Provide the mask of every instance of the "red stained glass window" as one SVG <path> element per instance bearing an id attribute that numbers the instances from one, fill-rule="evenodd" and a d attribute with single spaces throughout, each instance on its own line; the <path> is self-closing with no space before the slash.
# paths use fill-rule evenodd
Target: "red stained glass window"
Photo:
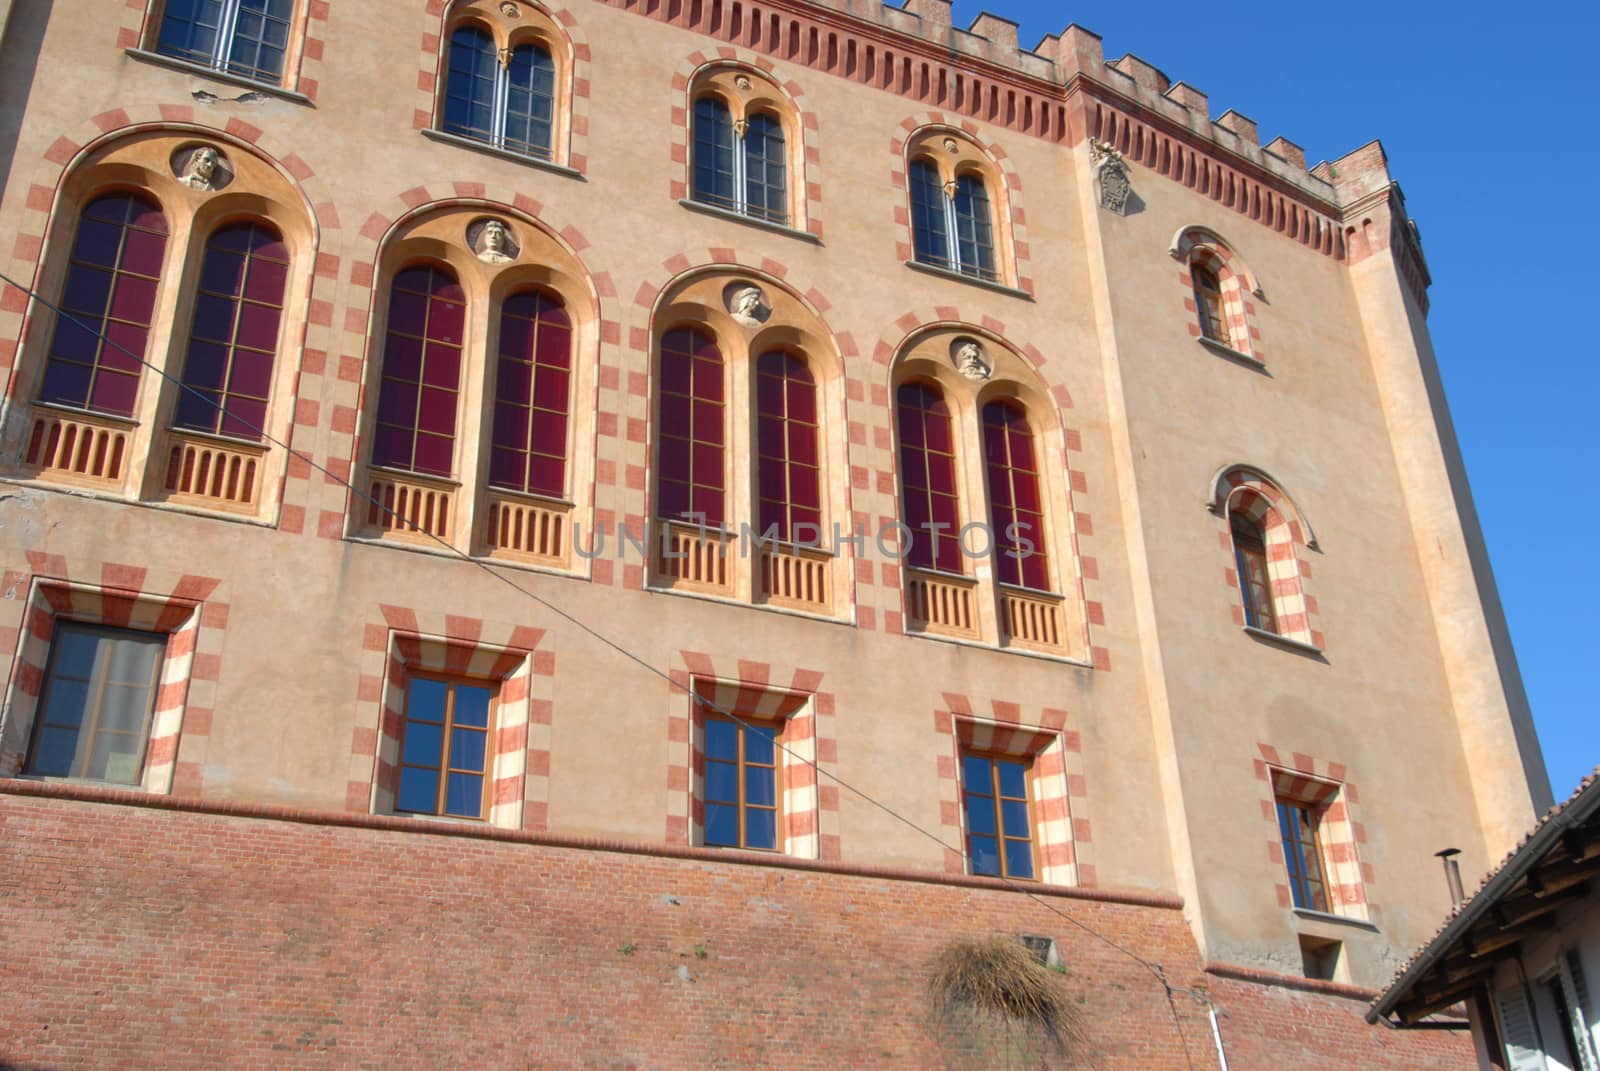
<path id="1" fill-rule="evenodd" d="M 186 390 L 179 391 L 174 426 L 259 441 L 263 436 L 289 265 L 288 251 L 277 231 L 263 223 L 251 222 L 218 229 L 208 241 L 196 295 L 194 317 L 182 380 Z"/>
<path id="2" fill-rule="evenodd" d="M 938 387 L 926 381 L 911 381 L 899 387 L 896 398 L 900 443 L 899 452 L 903 506 L 902 522 L 911 530 L 910 548 L 905 560 L 911 566 L 958 574 L 963 572 L 959 544 L 959 514 L 956 481 L 955 450 L 950 411 Z"/>
<path id="3" fill-rule="evenodd" d="M 141 368 L 146 352 L 168 233 L 167 224 L 157 203 L 135 194 L 114 194 L 94 200 L 83 210 L 70 257 L 61 302 L 64 315 L 57 318 L 38 400 L 121 416 L 133 415 Z"/>
<path id="4" fill-rule="evenodd" d="M 767 353 L 757 361 L 756 388 L 758 476 L 758 527 L 764 532 L 774 527 L 779 540 L 796 541 L 795 524 L 815 526 L 799 533 L 807 543 L 820 538 L 821 517 L 817 392 L 814 378 L 803 358 L 781 351 Z"/>
<path id="5" fill-rule="evenodd" d="M 723 359 L 712 337 L 696 330 L 680 329 L 668 332 L 661 341 L 660 378 L 660 451 L 656 514 L 663 519 L 682 519 L 696 524 L 702 517 L 707 526 L 720 526 L 724 524 L 725 482 L 725 412 Z"/>
<path id="6" fill-rule="evenodd" d="M 982 409 L 983 438 L 998 581 L 1041 591 L 1050 591 L 1043 506 L 1040 491 L 1040 476 L 1031 432 L 1024 411 L 1010 402 L 991 402 Z"/>
<path id="7" fill-rule="evenodd" d="M 392 285 L 372 458 L 375 464 L 440 476 L 451 475 L 466 307 L 465 295 L 454 275 L 445 268 L 422 264 L 397 273 Z"/>
<path id="8" fill-rule="evenodd" d="M 525 291 L 508 296 L 501 310 L 489 482 L 495 487 L 559 498 L 564 494 L 572 350 L 572 323 L 558 296 L 540 291 Z"/>

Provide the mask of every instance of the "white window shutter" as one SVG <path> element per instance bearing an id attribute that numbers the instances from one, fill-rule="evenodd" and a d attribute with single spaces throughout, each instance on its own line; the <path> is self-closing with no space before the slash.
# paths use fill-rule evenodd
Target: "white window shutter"
<path id="1" fill-rule="evenodd" d="M 1509 1071 L 1547 1071 L 1547 1066 L 1540 1048 L 1530 1007 L 1521 989 L 1510 989 L 1499 994 L 1497 999 Z"/>
<path id="2" fill-rule="evenodd" d="M 1600 1064 L 1596 1058 L 1590 1026 L 1592 1015 L 1590 1000 L 1581 960 L 1576 949 L 1569 949 L 1562 959 L 1560 975 L 1563 989 L 1572 1015 L 1574 1038 L 1582 1071 L 1600 1071 Z"/>

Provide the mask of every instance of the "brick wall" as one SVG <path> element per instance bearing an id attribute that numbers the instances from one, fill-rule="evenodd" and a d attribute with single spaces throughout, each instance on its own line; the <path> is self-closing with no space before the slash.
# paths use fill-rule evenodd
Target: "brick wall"
<path id="1" fill-rule="evenodd" d="M 1185 992 L 1168 999 L 1152 976 L 1113 948 L 1025 897 L 974 879 L 838 872 L 823 864 L 733 865 L 705 850 L 587 845 L 523 831 L 472 830 L 364 815 L 312 815 L 0 781 L 0 927 L 6 953 L 0 988 L 0 1068 L 216 1068 L 974 1068 L 1050 1066 L 1120 1071 L 1217 1067 L 1204 1006 Z M 1231 1069 L 1470 1069 L 1474 1064 L 1463 1034 L 1393 1033 L 1361 1022 L 1362 999 L 1246 982 L 1202 970 L 1183 913 L 1161 899 L 1096 893 L 1048 897 L 1051 906 L 1161 965 L 1176 986 L 1204 986 L 1219 1010 Z M 1054 936 L 1068 972 L 1058 982 L 1075 1014 L 1071 1057 L 1049 1056 L 982 1023 L 932 1014 L 927 983 L 930 962 L 951 935 L 1024 932 Z"/>

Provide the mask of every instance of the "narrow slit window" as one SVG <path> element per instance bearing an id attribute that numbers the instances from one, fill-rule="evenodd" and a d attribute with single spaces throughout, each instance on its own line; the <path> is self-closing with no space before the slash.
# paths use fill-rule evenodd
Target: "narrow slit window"
<path id="1" fill-rule="evenodd" d="M 265 223 L 252 222 L 220 228 L 208 240 L 196 292 L 194 314 L 174 420 L 175 427 L 260 442 L 264 432 L 289 267 L 289 254 L 278 232 Z"/>
<path id="2" fill-rule="evenodd" d="M 158 204 L 136 194 L 114 194 L 96 199 L 85 207 L 77 228 L 43 378 L 38 400 L 127 418 L 133 415 L 143 359 L 146 355 L 168 234 L 166 221 Z"/>
<path id="3" fill-rule="evenodd" d="M 1235 555 L 1235 562 L 1246 625 L 1269 632 L 1277 632 L 1268 559 L 1261 526 L 1236 509 L 1230 509 L 1230 519 Z"/>
<path id="4" fill-rule="evenodd" d="M 1191 265 L 1191 277 L 1193 281 L 1194 295 L 1202 337 L 1227 345 L 1232 345 L 1226 323 L 1220 281 L 1216 273 L 1207 265 L 1196 262 Z"/>

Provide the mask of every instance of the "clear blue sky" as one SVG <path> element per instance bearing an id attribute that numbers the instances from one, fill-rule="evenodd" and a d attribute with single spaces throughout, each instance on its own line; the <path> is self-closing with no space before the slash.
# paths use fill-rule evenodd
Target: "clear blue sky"
<path id="1" fill-rule="evenodd" d="M 1101 35 L 1108 61 L 1131 52 L 1208 94 L 1214 118 L 1232 107 L 1258 122 L 1263 143 L 1280 134 L 1305 147 L 1309 162 L 1333 159 L 1379 137 L 1422 233 L 1432 276 L 1430 328 L 1557 800 L 1600 761 L 1600 709 L 1590 692 L 1589 674 L 1600 664 L 1595 631 L 1600 509 L 1594 500 L 1600 392 L 1600 248 L 1596 247 L 1600 194 L 1600 104 L 1590 55 L 1600 35 L 1600 4 L 1538 0 L 1516 4 L 1399 2 L 1358 9 L 1292 3 L 1262 6 L 1142 0 L 1138 3 L 1065 5 L 1034 0 L 957 0 L 954 21 L 964 28 L 983 8 L 1020 23 L 1024 48 L 1074 22 Z"/>

